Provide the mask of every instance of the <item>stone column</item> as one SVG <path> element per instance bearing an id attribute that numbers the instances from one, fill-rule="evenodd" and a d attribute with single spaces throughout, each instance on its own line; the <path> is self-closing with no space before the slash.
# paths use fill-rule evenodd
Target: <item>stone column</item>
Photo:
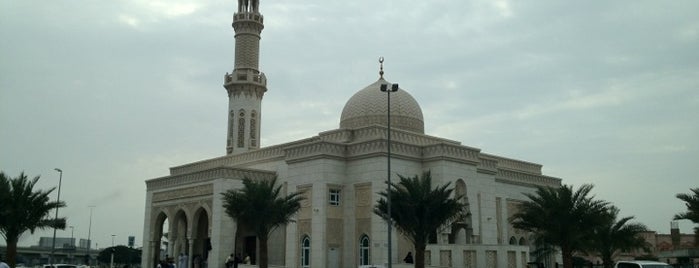
<path id="1" fill-rule="evenodd" d="M 172 258 L 173 258 L 177 257 L 173 255 L 176 253 L 175 248 L 177 244 L 177 236 L 176 231 L 174 227 L 174 220 L 172 224 L 171 222 L 168 227 L 168 246 L 166 252 L 167 255 Z"/>

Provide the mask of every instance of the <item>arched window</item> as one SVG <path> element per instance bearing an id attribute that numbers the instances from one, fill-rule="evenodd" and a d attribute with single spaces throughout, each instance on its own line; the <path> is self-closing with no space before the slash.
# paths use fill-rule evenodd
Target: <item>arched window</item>
<path id="1" fill-rule="evenodd" d="M 517 245 L 517 239 L 513 236 L 512 236 L 509 241 L 509 244 L 512 245 Z"/>
<path id="2" fill-rule="evenodd" d="M 456 179 L 454 194 L 460 197 L 459 203 L 462 205 L 462 215 L 457 221 L 452 224 L 452 231 L 448 238 L 450 243 L 459 244 L 468 244 L 472 243 L 472 238 L 474 237 L 473 232 L 472 215 L 470 211 L 470 207 L 469 200 L 467 194 L 467 187 L 463 178 Z"/>
<path id="3" fill-rule="evenodd" d="M 244 147 L 244 143 L 245 123 L 245 112 L 242 108 L 239 112 L 238 127 L 238 136 L 237 147 L 241 148 Z"/>
<path id="4" fill-rule="evenodd" d="M 467 194 L 466 190 L 466 186 L 465 182 L 461 179 L 459 179 L 456 181 L 455 188 L 455 193 L 457 196 L 461 196 L 463 198 L 467 198 L 466 195 Z"/>
<path id="5" fill-rule="evenodd" d="M 368 236 L 367 235 L 363 235 L 360 239 L 359 248 L 359 265 L 369 265 L 370 263 L 370 241 Z"/>
<path id="6" fill-rule="evenodd" d="M 308 236 L 304 236 L 301 243 L 301 267 L 304 268 L 309 268 L 310 266 L 310 239 Z"/>
<path id="7" fill-rule="evenodd" d="M 228 135 L 227 146 L 233 147 L 231 146 L 233 146 L 232 141 L 233 141 L 233 137 L 235 137 L 235 119 L 234 121 L 235 115 L 235 111 L 230 111 L 229 119 L 229 123 L 228 128 L 229 126 Z"/>
<path id="8" fill-rule="evenodd" d="M 251 110 L 250 125 L 250 146 L 253 147 L 257 147 L 257 139 L 256 135 L 257 125 L 257 115 L 255 110 L 253 110 L 252 112 Z"/>
<path id="9" fill-rule="evenodd" d="M 520 245 L 525 245 L 527 244 L 525 239 L 523 236 L 521 239 L 520 237 L 519 244 Z"/>

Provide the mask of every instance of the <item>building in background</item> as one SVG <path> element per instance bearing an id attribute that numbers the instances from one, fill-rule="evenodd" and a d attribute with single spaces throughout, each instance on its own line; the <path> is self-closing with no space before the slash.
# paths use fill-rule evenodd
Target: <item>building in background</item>
<path id="1" fill-rule="evenodd" d="M 75 248 L 75 238 L 66 237 L 56 237 L 56 241 L 55 246 L 56 249 L 66 249 Z M 46 247 L 51 248 L 53 245 L 53 237 L 40 237 L 39 243 L 38 247 Z"/>
<path id="2" fill-rule="evenodd" d="M 381 84 L 390 84 L 381 70 L 376 81 L 357 82 L 368 84 L 348 100 L 343 108 L 338 127 L 307 138 L 267 147 L 260 146 L 261 101 L 267 90 L 267 77 L 259 69 L 260 37 L 264 20 L 256 1 L 239 1 L 238 11 L 233 15 L 233 27 L 235 31 L 235 59 L 233 71 L 224 75 L 224 82 L 229 104 L 227 126 L 226 155 L 170 168 L 170 175 L 147 180 L 142 267 L 153 267 L 162 257 L 163 234 L 168 233 L 167 255 L 172 257 L 184 252 L 192 258 L 206 258 L 209 267 L 224 267 L 225 258 L 233 253 L 250 256 L 254 264 L 257 257 L 257 239 L 250 231 L 238 226 L 225 214 L 221 197 L 223 192 L 242 187 L 242 177 L 260 181 L 277 177 L 285 192 L 301 192 L 305 199 L 293 223 L 274 231 L 269 240 L 270 265 L 288 267 L 356 267 L 367 264 L 385 264 L 388 260 L 386 222 L 372 212 L 381 191 L 386 190 L 388 147 L 387 94 L 380 90 Z M 417 101 L 405 89 L 401 88 L 391 95 L 391 124 L 392 180 L 398 181 L 397 175 L 414 176 L 430 170 L 434 185 L 449 183 L 455 188 L 455 193 L 464 196 L 462 203 L 467 215 L 436 233 L 427 249 L 426 260 L 429 266 L 452 267 L 525 267 L 530 260 L 531 244 L 526 234 L 514 229 L 507 219 L 515 213 L 517 204 L 527 199 L 524 193 L 534 193 L 537 186 L 561 186 L 561 179 L 542 174 L 542 165 L 487 153 L 454 140 L 426 135 L 422 110 Z M 392 240 L 392 263 L 399 263 L 407 253 L 415 251 L 406 238 L 396 232 Z M 294 103 L 289 103 L 288 108 L 293 109 Z"/>
<path id="3" fill-rule="evenodd" d="M 88 255 L 88 239 L 83 239 L 66 237 L 56 237 L 56 244 L 54 254 L 54 263 L 71 264 L 84 264 L 91 260 L 94 265 L 94 260 L 101 249 L 91 247 L 89 251 L 89 258 L 85 257 Z M 27 247 L 17 247 L 17 263 L 27 267 L 43 265 L 48 263 L 52 248 L 53 237 L 40 237 L 37 244 Z M 0 246 L 0 252 L 6 252 L 6 246 Z M 75 244 L 76 239 L 80 242 Z"/>
<path id="4" fill-rule="evenodd" d="M 671 222 L 670 234 L 662 234 L 655 232 L 648 232 L 643 234 L 644 239 L 651 245 L 651 252 L 646 253 L 640 249 L 622 256 L 625 259 L 632 259 L 640 256 L 649 255 L 657 258 L 662 261 L 672 264 L 693 264 L 699 266 L 699 246 L 697 243 L 695 234 L 684 234 L 680 233 L 678 222 Z"/>
<path id="5" fill-rule="evenodd" d="M 685 234 L 680 233 L 678 222 L 671 222 L 670 234 L 654 231 L 648 231 L 640 234 L 647 243 L 648 251 L 641 249 L 625 252 L 620 252 L 615 258 L 615 260 L 625 260 L 648 259 L 657 260 L 675 265 L 683 265 L 692 264 L 696 266 L 688 266 L 693 267 L 699 266 L 699 247 L 695 242 L 695 233 Z M 595 264 L 601 264 L 601 258 L 594 256 L 584 256 L 584 258 Z"/>

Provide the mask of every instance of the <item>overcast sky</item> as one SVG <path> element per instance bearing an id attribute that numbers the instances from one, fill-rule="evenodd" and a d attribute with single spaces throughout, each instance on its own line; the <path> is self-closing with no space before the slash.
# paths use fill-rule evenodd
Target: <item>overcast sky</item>
<path id="1" fill-rule="evenodd" d="M 495 1 L 440 0 L 418 1 L 262 0 L 259 8 L 266 19 L 261 44 L 261 68 L 268 77 L 268 90 L 263 99 L 262 146 L 267 146 L 309 137 L 338 127 L 341 110 L 351 95 L 378 79 L 378 56 L 385 57 L 386 78 L 412 94 L 422 107 L 427 134 L 455 140 L 489 153 L 542 164 L 544 173 L 576 187 L 588 183 L 594 184 L 593 194 L 620 207 L 622 216 L 632 216 L 660 233 L 669 233 L 671 216 L 686 209 L 675 196 L 699 185 L 699 1 Z M 91 204 L 94 208 L 91 235 L 98 247 L 110 246 L 113 233 L 117 244 L 125 244 L 129 235 L 136 236 L 137 246 L 142 245 L 146 180 L 167 175 L 169 167 L 225 154 L 227 95 L 222 85 L 224 74 L 233 70 L 234 34 L 231 24 L 237 0 L 94 1 L 22 1 L 0 0 L 0 170 L 15 178 L 22 170 L 31 177 L 41 175 L 37 188 L 46 189 L 58 185 L 59 175 L 53 168 L 64 170 L 61 197 L 68 204 L 59 214 L 67 218 L 76 238 L 87 238 Z M 51 236 L 51 231 L 23 235 L 19 245 L 37 245 L 40 236 Z M 692 223 L 680 221 L 681 232 L 691 233 Z M 58 237 L 71 237 L 70 228 L 58 232 Z"/>

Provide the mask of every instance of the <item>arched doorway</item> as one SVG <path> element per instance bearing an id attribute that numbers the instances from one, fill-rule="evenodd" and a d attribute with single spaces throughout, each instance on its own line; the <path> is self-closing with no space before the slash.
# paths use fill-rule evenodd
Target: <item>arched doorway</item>
<path id="1" fill-rule="evenodd" d="M 209 233 L 209 213 L 204 208 L 200 208 L 195 211 L 193 218 L 192 233 L 192 267 L 197 268 L 201 268 L 204 261 L 208 259 L 208 255 L 211 248 L 210 238 Z"/>
<path id="2" fill-rule="evenodd" d="M 169 250 L 169 246 L 168 233 L 164 230 L 169 230 L 169 223 L 167 214 L 163 211 L 159 211 L 155 217 L 154 225 L 152 226 L 151 239 L 151 255 L 150 257 L 152 261 L 153 267 L 156 267 L 159 262 L 165 261 L 168 256 Z"/>

